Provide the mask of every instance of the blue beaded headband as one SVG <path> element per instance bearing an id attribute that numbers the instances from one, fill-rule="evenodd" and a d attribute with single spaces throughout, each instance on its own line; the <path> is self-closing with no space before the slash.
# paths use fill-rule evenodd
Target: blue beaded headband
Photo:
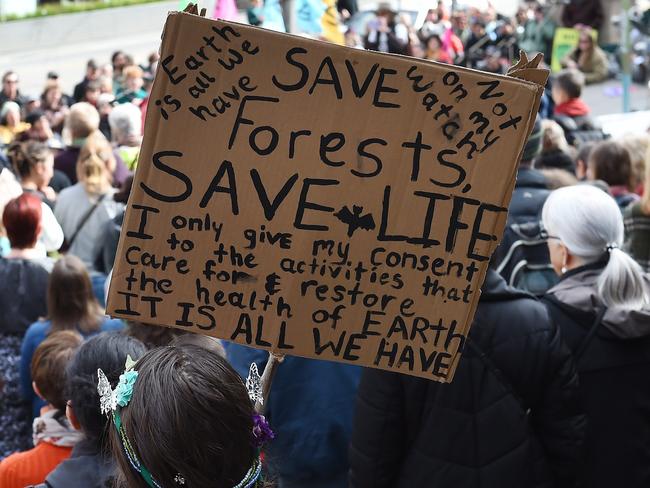
<path id="1" fill-rule="evenodd" d="M 113 390 L 107 378 L 102 370 L 98 368 L 98 385 L 97 389 L 100 397 L 100 409 L 103 414 L 110 415 L 118 433 L 121 444 L 130 465 L 145 481 L 150 488 L 163 488 L 160 484 L 139 460 L 133 447 L 128 438 L 120 416 L 120 409 L 126 407 L 130 402 L 135 382 L 139 373 L 133 369 L 136 363 L 128 355 L 124 373 L 120 375 L 117 387 Z M 255 460 L 243 478 L 234 488 L 252 488 L 260 477 L 262 467 L 260 458 L 258 455 Z M 185 485 L 185 478 L 178 472 L 174 478 L 176 484 Z M 256 429 L 259 420 L 255 419 Z M 272 431 L 269 438 L 273 438 Z"/>

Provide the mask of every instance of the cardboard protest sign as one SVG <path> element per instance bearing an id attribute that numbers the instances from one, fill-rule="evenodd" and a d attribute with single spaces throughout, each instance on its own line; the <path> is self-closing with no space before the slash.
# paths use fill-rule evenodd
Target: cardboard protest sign
<path id="1" fill-rule="evenodd" d="M 451 380 L 476 307 L 490 256 L 500 239 L 516 174 L 517 161 L 533 123 L 547 73 L 523 59 L 508 78 L 410 58 L 350 49 L 326 43 L 181 13 L 171 13 L 164 29 L 160 62 L 148 108 L 144 140 L 121 237 L 108 300 L 108 313 L 117 317 L 185 329 L 276 352 L 381 368 L 443 381 Z"/>

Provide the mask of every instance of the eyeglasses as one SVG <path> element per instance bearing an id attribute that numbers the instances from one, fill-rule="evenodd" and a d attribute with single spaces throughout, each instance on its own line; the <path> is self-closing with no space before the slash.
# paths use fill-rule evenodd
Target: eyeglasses
<path id="1" fill-rule="evenodd" d="M 16 79 L 8 79 L 4 80 L 4 83 L 9 84 L 17 84 L 18 82 L 18 80 Z"/>
<path id="2" fill-rule="evenodd" d="M 547 230 L 544 226 L 542 221 L 540 219 L 539 224 L 539 235 L 540 239 L 545 240 L 554 239 L 558 240 L 562 240 L 557 236 L 554 236 L 549 234 Z"/>

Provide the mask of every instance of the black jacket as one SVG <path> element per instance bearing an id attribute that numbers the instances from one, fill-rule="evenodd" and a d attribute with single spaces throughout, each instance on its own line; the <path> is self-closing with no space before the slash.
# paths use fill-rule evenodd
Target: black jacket
<path id="1" fill-rule="evenodd" d="M 466 347 L 451 385 L 390 372 L 368 369 L 364 371 L 359 389 L 350 453 L 352 487 L 516 488 L 572 486 L 574 466 L 578 455 L 584 422 L 577 409 L 577 378 L 570 353 L 561 341 L 558 329 L 552 324 L 543 305 L 522 292 L 509 288 L 497 273 L 489 270 L 470 335 L 472 343 L 487 355 L 505 379 L 501 382 L 472 347 Z M 530 410 L 528 417 L 523 409 Z"/>
<path id="2" fill-rule="evenodd" d="M 501 243 L 497 248 L 493 256 L 493 262 L 496 267 L 503 261 L 514 242 L 520 238 L 509 228 L 513 224 L 521 224 L 535 222 L 539 222 L 541 218 L 541 211 L 550 191 L 547 187 L 547 182 L 545 176 L 540 171 L 526 167 L 520 167 L 517 174 L 517 178 L 508 211 L 508 216 L 507 225 Z M 506 275 L 506 280 L 510 277 Z"/>
<path id="3" fill-rule="evenodd" d="M 618 486 L 628 488 L 650 487 L 650 308 L 636 312 L 609 308 L 581 357 L 576 361 L 579 374 L 581 402 L 587 417 L 581 487 L 594 488 Z M 595 321 L 597 312 L 603 307 L 596 293 L 596 283 L 605 263 L 598 263 L 570 271 L 564 275 L 559 283 L 549 291 L 545 299 L 554 320 L 559 326 L 564 340 L 574 353 L 578 350 Z M 650 279 L 646 276 L 646 290 L 650 297 Z"/>

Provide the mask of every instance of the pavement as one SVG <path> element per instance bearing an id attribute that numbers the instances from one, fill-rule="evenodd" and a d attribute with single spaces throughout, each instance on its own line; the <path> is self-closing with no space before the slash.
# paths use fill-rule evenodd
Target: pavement
<path id="1" fill-rule="evenodd" d="M 108 62 L 112 53 L 119 49 L 131 54 L 137 62 L 144 62 L 149 54 L 158 50 L 162 29 L 168 12 L 177 9 L 179 1 L 162 1 L 142 5 L 108 9 L 4 23 L 0 23 L 0 39 L 10 42 L 0 42 L 0 72 L 12 69 L 19 74 L 22 92 L 28 94 L 41 94 L 48 71 L 58 71 L 64 90 L 71 92 L 75 84 L 81 80 L 84 74 L 86 61 L 92 57 L 100 63 Z M 594 116 L 622 112 L 622 90 L 620 81 L 612 80 L 605 83 L 586 87 L 582 98 L 592 107 Z M 633 85 L 631 92 L 631 109 L 637 111 L 650 109 L 650 94 L 647 86 Z M 198 4 L 209 4 L 213 2 L 206 0 Z M 245 21 L 243 13 L 239 21 Z"/>
<path id="2" fill-rule="evenodd" d="M 48 71 L 57 71 L 64 89 L 69 93 L 83 77 L 87 60 L 92 58 L 101 64 L 109 62 L 112 53 L 119 49 L 131 54 L 137 62 L 145 62 L 149 54 L 158 50 L 164 23 L 168 12 L 177 9 L 179 4 L 178 0 L 150 3 L 140 5 L 45 17 L 19 21 L 0 23 L 0 72 L 12 69 L 19 74 L 22 93 L 38 95 L 42 92 Z M 240 20 L 244 21 L 244 14 Z"/>

